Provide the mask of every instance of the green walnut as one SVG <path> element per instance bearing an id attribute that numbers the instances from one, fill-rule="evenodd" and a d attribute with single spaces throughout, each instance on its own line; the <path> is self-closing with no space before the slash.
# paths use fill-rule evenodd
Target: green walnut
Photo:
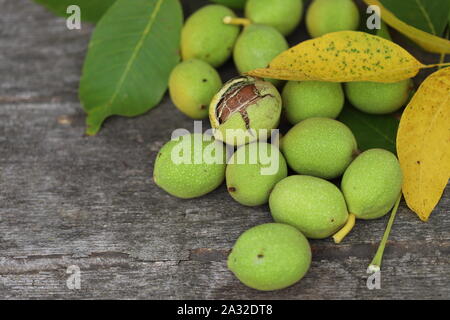
<path id="1" fill-rule="evenodd" d="M 235 152 L 228 162 L 226 170 L 226 181 L 229 194 L 238 202 L 247 206 L 259 206 L 267 203 L 271 192 L 276 184 L 287 176 L 287 165 L 283 156 L 277 147 L 267 143 L 260 142 L 256 142 L 241 147 Z"/>
<path id="2" fill-rule="evenodd" d="M 314 0 L 307 11 L 306 18 L 306 24 L 308 31 L 313 38 L 319 37 L 328 33 L 340 31 L 353 30 L 358 30 L 360 18 L 358 8 L 352 0 Z"/>
<path id="3" fill-rule="evenodd" d="M 282 35 L 286 36 L 293 32 L 294 30 L 299 24 L 301 20 L 303 11 L 303 0 L 248 0 L 245 9 L 245 16 L 255 24 L 261 24 L 271 26 L 277 29 Z"/>
<path id="4" fill-rule="evenodd" d="M 413 80 L 410 79 L 399 82 L 393 83 L 356 82 L 346 83 L 346 93 L 351 104 L 361 111 L 372 114 L 385 114 L 392 113 L 398 110 L 406 104 L 410 97 L 413 86 Z"/>
<path id="5" fill-rule="evenodd" d="M 242 9 L 244 8 L 247 1 L 248 0 L 210 0 L 212 1 L 219 4 L 226 6 L 230 8 L 237 9 Z"/>
<path id="6" fill-rule="evenodd" d="M 224 24 L 223 19 L 228 16 L 235 17 L 234 12 L 230 9 L 221 5 L 208 5 L 198 10 L 188 18 L 182 30 L 181 39 L 181 51 L 183 60 L 193 59 L 193 58 L 202 60 L 208 63 L 214 67 L 219 67 L 231 56 L 235 42 L 239 34 L 240 28 L 235 25 Z"/>
<path id="7" fill-rule="evenodd" d="M 372 149 L 362 153 L 353 161 L 344 174 L 341 184 L 341 188 L 348 206 L 349 212 L 353 214 L 359 219 L 374 219 L 379 218 L 387 214 L 394 205 L 401 191 L 402 183 L 402 173 L 399 162 L 395 155 L 388 151 L 380 149 Z"/>
<path id="8" fill-rule="evenodd" d="M 169 79 L 169 90 L 172 101 L 179 110 L 188 116 L 194 119 L 202 119 L 208 117 L 209 111 L 209 106 L 213 96 L 219 91 L 222 86 L 222 81 L 217 71 L 207 63 L 203 61 L 195 59 L 191 59 L 181 63 L 173 69 Z"/>
<path id="9" fill-rule="evenodd" d="M 344 92 L 340 83 L 313 81 L 300 82 L 296 81 L 289 81 L 285 86 L 282 93 L 283 109 L 287 119 L 290 123 L 295 124 L 307 119 L 317 117 L 331 118 L 336 119 L 341 112 L 343 108 L 345 100 Z"/>
<path id="10" fill-rule="evenodd" d="M 241 282 L 247 286 L 262 291 L 270 291 L 282 289 L 290 286 L 296 283 L 302 279 L 308 271 L 311 264 L 312 255 L 310 246 L 308 241 L 302 233 L 293 227 L 287 225 L 274 223 L 269 223 L 254 227 L 248 230 L 241 235 L 236 242 L 227 260 L 228 267 Z"/>
<path id="11" fill-rule="evenodd" d="M 271 130 L 276 128 L 279 124 L 281 112 L 281 96 L 275 87 L 269 82 L 252 77 L 244 76 L 233 79 L 226 83 L 222 89 L 214 96 L 209 109 L 210 114 L 209 117 L 216 139 L 220 140 L 228 144 L 237 146 L 249 143 L 258 140 L 267 140 L 271 134 Z"/>
<path id="12" fill-rule="evenodd" d="M 281 53 L 289 48 L 289 46 L 286 40 L 275 28 L 264 25 L 250 24 L 252 25 L 247 26 L 239 37 L 234 48 L 233 56 L 235 64 L 239 72 L 242 74 L 255 69 L 267 67 L 272 60 Z M 280 84 L 281 82 L 277 80 L 267 80 L 276 85 Z"/>
<path id="13" fill-rule="evenodd" d="M 226 166 L 226 151 L 223 144 L 201 134 L 190 134 L 181 137 L 177 140 L 172 140 L 165 144 L 159 152 L 155 161 L 154 170 L 154 182 L 161 188 L 170 194 L 179 198 L 188 199 L 202 196 L 216 189 L 224 181 Z"/>
<path id="14" fill-rule="evenodd" d="M 281 141 L 281 149 L 290 168 L 300 174 L 313 176 L 328 179 L 333 179 L 341 176 L 352 161 L 357 151 L 357 142 L 352 132 L 347 126 L 340 122 L 333 119 L 325 118 L 311 118 L 301 122 L 295 126 L 285 135 Z"/>
<path id="15" fill-rule="evenodd" d="M 270 196 L 269 203 L 272 216 L 277 223 L 284 223 L 295 227 L 299 230 L 307 237 L 313 239 L 322 239 L 331 236 L 345 224 L 348 218 L 348 212 L 344 197 L 339 189 L 333 184 L 325 180 L 315 177 L 298 175 L 286 178 L 277 184 Z"/>

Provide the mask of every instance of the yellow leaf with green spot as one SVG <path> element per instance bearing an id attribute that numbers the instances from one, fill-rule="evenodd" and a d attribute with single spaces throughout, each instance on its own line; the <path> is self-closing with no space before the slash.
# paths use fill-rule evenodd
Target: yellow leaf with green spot
<path id="1" fill-rule="evenodd" d="M 409 208 L 418 214 L 423 221 L 427 221 L 433 210 L 439 201 L 448 182 L 450 174 L 450 68 L 445 68 L 429 76 L 422 84 L 404 112 L 401 120 L 397 138 L 397 151 L 404 176 L 403 193 Z"/>
<path id="2" fill-rule="evenodd" d="M 420 69 L 426 67 L 400 46 L 391 41 L 367 33 L 354 31 L 342 31 L 328 34 L 321 37 L 306 41 L 282 53 L 273 60 L 268 67 L 254 70 L 247 74 L 257 77 L 299 81 L 319 81 L 340 82 L 367 81 L 388 83 L 397 82 L 414 77 Z"/>

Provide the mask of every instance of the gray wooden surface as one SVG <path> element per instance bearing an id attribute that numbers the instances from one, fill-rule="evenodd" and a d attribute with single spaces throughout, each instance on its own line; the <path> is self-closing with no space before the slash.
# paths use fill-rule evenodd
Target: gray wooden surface
<path id="1" fill-rule="evenodd" d="M 158 150 L 169 138 L 175 128 L 192 128 L 192 122 L 177 111 L 166 96 L 160 106 L 143 116 L 132 119 L 115 117 L 108 120 L 99 134 L 93 138 L 84 136 L 84 114 L 77 97 L 78 82 L 92 27 L 84 23 L 82 31 L 68 31 L 64 19 L 55 17 L 43 8 L 27 0 L 0 0 L 0 298 L 59 298 L 220 299 L 224 298 L 239 299 L 350 299 L 373 298 L 377 299 L 450 298 L 450 191 L 449 187 L 428 223 L 423 223 L 402 203 L 386 253 L 382 273 L 382 289 L 371 291 L 366 288 L 366 269 L 375 252 L 384 230 L 387 218 L 369 222 L 358 221 L 357 227 L 342 245 L 334 245 L 331 240 L 313 241 L 313 262 L 309 273 L 299 284 L 282 291 L 265 293 L 252 290 L 241 285 L 226 268 L 226 257 L 236 238 L 245 230 L 255 225 L 271 221 L 267 207 L 247 208 L 232 201 L 223 187 L 200 199 L 186 201 L 171 197 L 155 186 L 151 179 L 153 162 Z M 81 290 L 68 290 L 66 268 L 75 264 L 81 268 Z M 416 55 L 426 62 L 435 62 L 437 57 L 415 50 Z M 231 75 L 232 65 L 220 69 L 225 79 Z"/>

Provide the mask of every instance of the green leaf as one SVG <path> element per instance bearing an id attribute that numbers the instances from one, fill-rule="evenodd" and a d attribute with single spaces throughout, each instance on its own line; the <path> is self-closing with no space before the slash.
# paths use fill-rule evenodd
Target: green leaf
<path id="1" fill-rule="evenodd" d="M 87 134 L 94 135 L 99 131 L 104 120 L 111 115 L 119 115 L 131 117 L 145 113 L 159 103 L 167 89 L 170 72 L 179 61 L 179 50 L 180 36 L 183 18 L 181 5 L 178 0 L 117 0 L 100 21 L 93 34 L 84 66 L 80 86 L 80 98 L 88 115 L 87 120 Z"/>
<path id="2" fill-rule="evenodd" d="M 364 113 L 348 105 L 345 107 L 338 120 L 346 124 L 353 132 L 357 140 L 359 149 L 363 151 L 374 148 L 380 148 L 388 150 L 396 154 L 396 137 L 399 124 L 399 120 L 392 115 L 372 115 Z"/>
<path id="3" fill-rule="evenodd" d="M 84 21 L 93 22 L 97 22 L 109 8 L 116 0 L 34 0 L 38 3 L 46 7 L 55 14 L 66 17 L 68 16 L 67 12 L 67 8 L 71 5 L 78 5 L 81 10 L 81 19 Z"/>
<path id="4" fill-rule="evenodd" d="M 382 4 L 402 21 L 419 29 L 437 36 L 442 36 L 444 32 L 445 28 L 448 23 L 448 17 L 450 10 L 450 1 L 446 0 L 381 0 Z"/>

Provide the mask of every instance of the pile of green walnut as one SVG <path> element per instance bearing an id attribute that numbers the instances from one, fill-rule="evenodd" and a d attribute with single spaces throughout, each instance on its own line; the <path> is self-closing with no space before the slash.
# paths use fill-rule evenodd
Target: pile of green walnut
<path id="1" fill-rule="evenodd" d="M 411 94 L 411 80 L 390 84 L 358 82 L 344 84 L 319 82 L 286 82 L 242 76 L 228 81 L 224 86 L 216 69 L 233 55 L 238 72 L 243 73 L 255 68 L 264 67 L 276 56 L 289 47 L 284 36 L 292 32 L 300 23 L 303 7 L 301 0 L 272 0 L 215 0 L 239 9 L 245 4 L 246 21 L 237 17 L 230 8 L 216 4 L 203 7 L 188 18 L 183 29 L 181 49 L 183 60 L 172 72 L 169 85 L 172 100 L 179 110 L 193 119 L 209 117 L 214 136 L 198 133 L 186 135 L 163 146 L 156 158 L 154 169 L 154 181 L 161 188 L 173 196 L 185 199 L 200 197 L 218 188 L 226 180 L 227 190 L 234 200 L 245 206 L 259 206 L 268 204 L 274 223 L 257 226 L 243 233 L 237 240 L 228 258 L 228 267 L 241 282 L 252 288 L 265 291 L 281 289 L 293 285 L 305 275 L 310 267 L 312 256 L 308 239 L 323 239 L 335 235 L 335 241 L 340 242 L 353 226 L 355 219 L 375 219 L 386 215 L 394 205 L 401 192 L 402 175 L 397 157 L 388 151 L 377 148 L 360 153 L 354 135 L 347 126 L 336 120 L 342 110 L 346 98 L 359 110 L 373 114 L 383 114 L 395 112 L 405 105 Z M 307 28 L 313 37 L 335 31 L 356 29 L 359 23 L 359 14 L 352 0 L 314 0 L 307 13 Z M 282 138 L 279 145 L 270 139 L 270 130 L 278 128 L 282 114 L 293 126 Z M 236 21 L 245 21 L 243 31 Z M 326 18 L 331 14 L 337 14 L 333 20 Z M 230 147 L 234 153 L 228 154 Z"/>

